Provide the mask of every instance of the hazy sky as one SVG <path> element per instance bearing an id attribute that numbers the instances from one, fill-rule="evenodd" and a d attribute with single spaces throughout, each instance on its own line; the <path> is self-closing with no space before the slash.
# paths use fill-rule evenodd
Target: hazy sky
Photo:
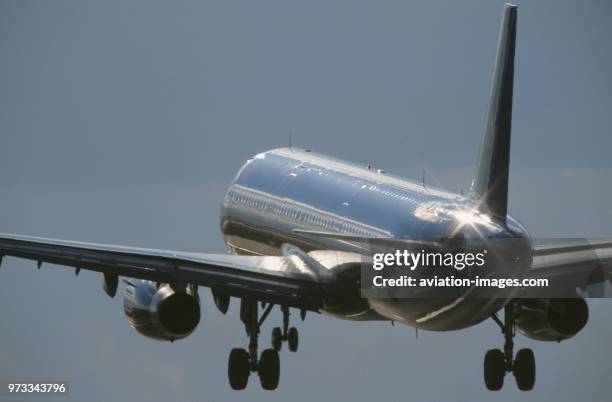
<path id="1" fill-rule="evenodd" d="M 14 1 L 0 1 L 0 232 L 203 252 L 223 252 L 218 213 L 225 189 L 247 156 L 286 144 L 292 132 L 293 144 L 415 178 L 427 170 L 427 180 L 456 191 L 469 186 L 480 141 L 502 1 L 433 2 L 347 1 Z M 486 349 L 503 346 L 499 329 L 490 321 L 458 333 L 419 332 L 402 325 L 345 322 L 311 314 L 300 327 L 300 351 L 281 353 L 281 379 L 277 392 L 264 392 L 253 375 L 245 392 L 231 392 L 227 379 L 228 350 L 248 344 L 234 300 L 227 317 L 216 311 L 207 289 L 203 289 L 203 319 L 193 336 L 174 344 L 154 342 L 135 333 L 123 317 L 121 296 L 111 300 L 102 292 L 100 275 L 47 265 L 37 272 L 35 263 L 6 258 L 0 273 L 0 379 L 69 381 L 72 400 L 247 401 L 377 400 L 448 401 L 608 401 L 612 351 L 611 301 L 590 300 L 591 319 L 581 334 L 560 344 L 538 343 L 517 335 L 517 347 L 533 347 L 537 358 L 537 380 L 534 392 L 520 393 L 510 375 L 501 393 L 485 391 L 481 366 Z M 612 237 L 612 78 L 612 3 L 605 1 L 540 1 L 519 3 L 510 195 L 510 211 L 537 236 Z M 271 328 L 282 321 L 277 310 L 263 328 L 261 344 L 268 345 Z"/>

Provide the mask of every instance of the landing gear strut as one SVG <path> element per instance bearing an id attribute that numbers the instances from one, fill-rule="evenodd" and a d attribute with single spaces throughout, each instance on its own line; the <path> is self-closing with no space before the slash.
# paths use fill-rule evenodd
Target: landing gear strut
<path id="1" fill-rule="evenodd" d="M 263 351 L 258 360 L 258 336 L 260 332 L 260 328 L 274 306 L 273 304 L 268 304 L 261 317 L 258 317 L 258 305 L 257 301 L 248 299 L 241 299 L 240 317 L 245 326 L 246 333 L 249 337 L 249 347 L 248 351 L 242 348 L 233 348 L 230 354 L 228 365 L 228 375 L 231 388 L 237 390 L 245 389 L 251 372 L 257 372 L 262 387 L 267 390 L 273 390 L 277 388 L 280 374 L 280 362 L 277 350 L 270 348 Z"/>
<path id="2" fill-rule="evenodd" d="M 512 372 L 514 376 L 519 389 L 525 391 L 533 389 L 535 381 L 535 359 L 532 349 L 520 349 L 514 358 L 513 352 L 514 344 L 513 340 L 515 335 L 514 326 L 514 319 L 517 307 L 515 303 L 510 302 L 504 308 L 504 323 L 494 314 L 492 318 L 500 327 L 504 336 L 504 350 L 494 349 L 487 351 L 484 362 L 484 377 L 486 386 L 490 390 L 501 390 L 506 372 Z"/>
<path id="3" fill-rule="evenodd" d="M 283 324 L 282 331 L 280 327 L 276 327 L 272 330 L 272 334 L 271 341 L 273 347 L 276 351 L 280 351 L 282 346 L 282 341 L 287 341 L 290 352 L 296 352 L 298 348 L 298 344 L 299 338 L 297 329 L 294 327 L 289 327 L 289 307 L 283 306 L 281 308 L 283 315 Z"/>

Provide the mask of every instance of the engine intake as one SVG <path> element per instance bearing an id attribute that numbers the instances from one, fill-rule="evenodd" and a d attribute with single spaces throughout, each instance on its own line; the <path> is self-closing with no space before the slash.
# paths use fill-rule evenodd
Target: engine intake
<path id="1" fill-rule="evenodd" d="M 578 333 L 586 324 L 588 320 L 588 306 L 584 299 L 580 298 L 571 298 L 569 299 L 527 299 L 519 301 L 519 310 L 515 322 L 516 326 L 520 333 L 532 339 L 544 341 L 561 341 L 572 337 Z"/>
<path id="2" fill-rule="evenodd" d="M 177 291 L 168 285 L 163 285 L 158 288 L 156 284 L 148 281 L 134 281 L 128 283 L 124 297 L 124 311 L 131 326 L 137 331 L 143 335 L 153 339 L 174 341 L 186 337 L 194 331 L 200 320 L 201 314 L 199 298 L 195 289 L 189 286 L 184 291 Z"/>

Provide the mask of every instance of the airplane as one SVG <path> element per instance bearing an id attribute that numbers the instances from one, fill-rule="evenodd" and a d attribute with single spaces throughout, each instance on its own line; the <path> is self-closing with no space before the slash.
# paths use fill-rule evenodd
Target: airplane
<path id="1" fill-rule="evenodd" d="M 200 322 L 199 286 L 210 288 L 217 310 L 226 315 L 232 297 L 240 301 L 240 317 L 249 339 L 248 348 L 233 348 L 229 354 L 228 377 L 231 389 L 244 390 L 251 374 L 257 374 L 264 390 L 276 390 L 280 375 L 279 352 L 285 342 L 292 353 L 298 350 L 298 330 L 290 324 L 290 309 L 298 309 L 303 320 L 308 311 L 344 320 L 397 322 L 423 330 L 450 331 L 465 329 L 490 318 L 500 326 L 504 340 L 503 349 L 489 349 L 484 358 L 484 383 L 489 390 L 501 390 L 506 374 L 512 373 L 520 390 L 532 390 L 535 382 L 535 360 L 533 350 L 524 348 L 514 353 L 515 329 L 525 336 L 542 341 L 561 341 L 575 336 L 588 321 L 588 306 L 583 297 L 593 297 L 592 287 L 610 281 L 612 268 L 612 239 L 578 242 L 567 238 L 538 244 L 519 221 L 508 214 L 508 190 L 517 6 L 506 3 L 502 16 L 487 114 L 478 165 L 471 189 L 466 195 L 453 193 L 361 166 L 293 147 L 275 149 L 255 155 L 240 168 L 222 202 L 220 226 L 229 254 L 212 254 L 139 248 L 34 237 L 0 233 L 0 258 L 10 256 L 36 261 L 39 269 L 43 263 L 73 267 L 77 276 L 82 269 L 102 273 L 104 292 L 114 298 L 121 277 L 125 283 L 124 310 L 130 325 L 141 335 L 157 340 L 174 342 L 190 335 Z M 361 294 L 361 258 L 364 244 L 408 244 L 460 237 L 482 239 L 513 239 L 512 248 L 500 253 L 503 265 L 514 266 L 521 277 L 546 278 L 553 283 L 565 283 L 577 274 L 587 277 L 586 286 L 574 289 L 573 298 L 525 297 L 523 287 L 507 288 L 490 298 L 470 298 L 460 293 L 453 298 L 371 298 Z M 271 331 L 271 346 L 258 354 L 260 328 L 275 306 L 282 312 L 283 324 Z M 497 315 L 503 310 L 503 320 Z"/>

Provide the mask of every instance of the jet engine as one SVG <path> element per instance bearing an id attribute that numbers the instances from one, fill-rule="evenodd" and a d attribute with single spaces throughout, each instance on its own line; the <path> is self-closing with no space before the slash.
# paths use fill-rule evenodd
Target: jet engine
<path id="1" fill-rule="evenodd" d="M 138 280 L 129 280 L 127 284 L 124 296 L 124 311 L 130 325 L 138 332 L 147 337 L 158 340 L 167 340 L 172 341 L 184 338 L 193 332 L 199 323 L 201 314 L 199 298 L 197 292 L 197 287 L 189 285 L 183 289 L 175 289 L 167 284 L 159 285 L 153 282 Z"/>
<path id="2" fill-rule="evenodd" d="M 516 327 L 521 334 L 533 339 L 543 341 L 561 341 L 572 337 L 578 333 L 586 324 L 588 320 L 588 306 L 583 298 L 572 298 L 568 299 L 527 299 L 519 301 L 519 309 L 515 321 Z"/>

